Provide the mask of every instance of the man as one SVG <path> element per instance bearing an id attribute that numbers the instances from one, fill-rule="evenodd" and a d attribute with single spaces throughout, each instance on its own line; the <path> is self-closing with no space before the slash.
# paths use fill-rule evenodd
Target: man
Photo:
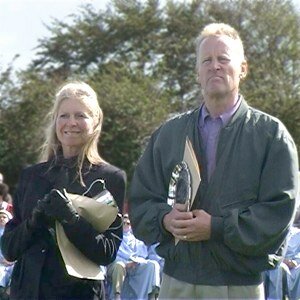
<path id="1" fill-rule="evenodd" d="M 147 246 L 133 235 L 128 214 L 124 214 L 123 231 L 123 239 L 117 254 L 116 260 L 108 266 L 107 273 L 111 282 L 111 298 L 117 300 L 122 299 L 155 299 L 158 293 L 160 285 L 160 265 L 156 258 L 160 258 L 158 256 L 154 257 L 152 251 L 150 252 Z"/>
<path id="2" fill-rule="evenodd" d="M 243 45 L 238 33 L 229 24 L 208 24 L 200 34 L 197 43 L 197 73 L 204 100 L 201 106 L 193 111 L 178 116 L 167 122 L 154 132 L 145 151 L 137 165 L 131 186 L 129 207 L 133 230 L 136 237 L 143 240 L 147 244 L 160 243 L 156 252 L 165 259 L 164 270 L 160 295 L 161 299 L 175 298 L 220 299 L 236 298 L 264 299 L 264 292 L 262 278 L 262 271 L 275 267 L 278 258 L 281 254 L 295 208 L 295 199 L 297 187 L 298 158 L 295 145 L 290 135 L 282 123 L 277 119 L 250 107 L 239 92 L 240 81 L 246 77 L 248 68 L 244 53 Z M 168 205 L 168 188 L 173 168 L 182 161 L 187 136 L 193 146 L 201 173 L 201 181 L 190 212 L 183 204 Z"/>

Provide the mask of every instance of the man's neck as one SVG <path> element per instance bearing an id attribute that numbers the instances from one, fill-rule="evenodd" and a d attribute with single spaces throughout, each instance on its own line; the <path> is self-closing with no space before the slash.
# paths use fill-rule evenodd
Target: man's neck
<path id="1" fill-rule="evenodd" d="M 208 97 L 204 99 L 205 105 L 211 117 L 216 118 L 214 117 L 218 117 L 229 110 L 235 105 L 238 100 L 238 95 L 229 95 L 231 96 L 221 97 L 223 98 L 217 97 Z"/>

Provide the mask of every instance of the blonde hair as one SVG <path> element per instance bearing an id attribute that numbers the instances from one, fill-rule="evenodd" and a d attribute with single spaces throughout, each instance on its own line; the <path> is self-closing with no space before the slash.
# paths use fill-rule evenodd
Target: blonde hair
<path id="1" fill-rule="evenodd" d="M 56 120 L 61 103 L 65 100 L 70 99 L 75 99 L 83 104 L 87 108 L 93 119 L 95 124 L 94 131 L 82 149 L 78 157 L 78 171 L 81 183 L 83 184 L 81 171 L 85 157 L 92 164 L 97 164 L 104 161 L 101 157 L 98 151 L 98 142 L 101 131 L 103 119 L 103 112 L 99 105 L 96 92 L 86 83 L 79 81 L 73 81 L 64 84 L 58 91 L 55 96 L 55 99 L 53 107 L 49 114 L 49 125 L 46 130 L 46 138 L 42 147 L 41 158 L 42 161 L 47 161 L 52 158 L 57 156 L 61 149 L 61 144 L 56 135 Z"/>
<path id="2" fill-rule="evenodd" d="M 237 30 L 235 29 L 231 26 L 227 24 L 223 23 L 212 23 L 205 26 L 196 40 L 196 64 L 197 68 L 199 66 L 200 50 L 200 46 L 204 39 L 211 36 L 217 36 L 224 35 L 229 37 L 238 42 L 240 48 L 242 59 L 245 60 L 244 48 L 243 43 Z"/>

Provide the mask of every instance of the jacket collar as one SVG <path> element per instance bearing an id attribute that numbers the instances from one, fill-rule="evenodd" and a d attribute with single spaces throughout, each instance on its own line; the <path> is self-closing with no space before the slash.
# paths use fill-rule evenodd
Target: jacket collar
<path id="1" fill-rule="evenodd" d="M 242 118 L 244 118 L 244 117 L 247 112 L 249 108 L 249 107 L 246 101 L 242 95 L 240 95 L 241 102 L 239 107 L 229 122 L 226 127 L 228 127 L 232 126 L 238 121 Z"/>

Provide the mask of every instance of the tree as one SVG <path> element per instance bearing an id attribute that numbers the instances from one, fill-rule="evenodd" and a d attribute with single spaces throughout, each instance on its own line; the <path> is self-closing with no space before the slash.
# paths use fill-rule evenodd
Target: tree
<path id="1" fill-rule="evenodd" d="M 195 72 L 195 39 L 202 27 L 209 22 L 222 22 L 229 23 L 239 31 L 243 40 L 251 71 L 242 86 L 242 91 L 248 102 L 259 109 L 278 117 L 285 123 L 299 147 L 300 143 L 300 127 L 299 112 L 300 98 L 299 67 L 300 61 L 299 14 L 289 0 L 196 0 L 188 2 L 169 0 L 163 5 L 157 0 L 140 1 L 136 0 L 113 0 L 106 11 L 95 11 L 92 5 L 82 6 L 80 13 L 70 16 L 71 21 L 54 20 L 48 27 L 52 36 L 40 40 L 36 57 L 29 68 L 17 76 L 18 82 L 14 87 L 9 81 L 2 88 L 2 92 L 8 96 L 4 106 L 2 100 L 0 131 L 2 147 L 0 159 L 0 169 L 10 170 L 9 164 L 15 165 L 10 174 L 13 185 L 21 166 L 35 161 L 37 157 L 37 147 L 43 136 L 41 132 L 41 120 L 50 106 L 56 87 L 66 79 L 75 78 L 92 83 L 98 93 L 105 116 L 100 148 L 104 158 L 124 168 L 131 177 L 132 170 L 147 137 L 171 112 L 178 113 L 197 106 L 201 100 Z M 13 120 L 21 120 L 20 124 L 13 124 Z M 33 106 L 37 107 L 37 112 L 30 111 Z"/>
<path id="2" fill-rule="evenodd" d="M 104 119 L 103 128 L 100 140 L 100 151 L 104 158 L 120 167 L 125 169 L 130 180 L 136 162 L 139 157 L 145 141 L 150 133 L 165 119 L 171 111 L 171 107 L 169 107 L 168 96 L 162 89 L 158 87 L 156 82 L 142 74 L 133 74 L 124 69 L 114 67 L 110 67 L 107 72 L 98 75 L 94 75 L 91 82 L 98 94 L 100 104 L 104 113 Z"/>
<path id="3" fill-rule="evenodd" d="M 110 66 L 106 72 L 103 68 L 100 73 L 93 73 L 92 77 L 76 74 L 68 79 L 82 80 L 90 84 L 95 90 L 104 113 L 104 122 L 99 147 L 101 155 L 108 161 L 126 170 L 129 178 L 132 174 L 134 165 L 140 154 L 143 145 L 141 141 L 159 124 L 168 116 L 170 109 L 165 92 L 157 85 L 155 81 L 141 74 L 133 73 L 119 66 Z M 18 100 L 8 107 L 3 114 L 3 121 L 0 125 L 1 141 L 5 141 L 1 147 L 0 169 L 5 175 L 7 182 L 13 186 L 17 179 L 21 168 L 36 162 L 39 157 L 40 148 L 44 139 L 44 129 L 47 124 L 47 113 L 52 106 L 53 101 L 57 87 L 61 85 L 64 80 L 60 78 L 45 80 L 31 72 L 22 73 L 22 85 L 18 88 L 11 90 L 11 96 Z"/>
<path id="4" fill-rule="evenodd" d="M 21 168 L 37 160 L 39 152 L 44 136 L 44 128 L 46 120 L 46 116 L 52 103 L 53 96 L 55 89 L 56 82 L 49 80 L 46 81 L 33 72 L 27 72 L 21 73 L 20 78 L 21 84 L 17 85 L 11 86 L 6 96 L 9 100 L 5 101 L 8 105 L 2 112 L 0 126 L 1 137 L 0 158 L 0 169 L 5 175 L 6 181 L 13 186 L 17 179 Z"/>

